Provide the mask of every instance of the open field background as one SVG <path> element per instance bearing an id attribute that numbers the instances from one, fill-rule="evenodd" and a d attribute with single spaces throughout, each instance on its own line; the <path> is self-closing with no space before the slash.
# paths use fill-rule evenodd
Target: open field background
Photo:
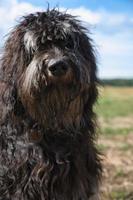
<path id="1" fill-rule="evenodd" d="M 99 89 L 100 97 L 97 105 L 96 106 L 96 113 L 97 111 L 100 127 L 100 134 L 98 142 L 98 147 L 102 152 L 104 154 L 103 159 L 104 170 L 103 179 L 103 185 L 101 189 L 101 200 L 133 200 L 133 87 L 114 87 L 106 86 Z"/>

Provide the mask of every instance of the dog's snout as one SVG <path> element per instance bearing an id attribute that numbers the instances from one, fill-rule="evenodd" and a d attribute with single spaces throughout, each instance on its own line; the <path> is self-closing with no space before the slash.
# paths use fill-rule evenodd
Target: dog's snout
<path id="1" fill-rule="evenodd" d="M 65 75 L 68 69 L 67 63 L 64 61 L 59 61 L 49 66 L 48 69 L 52 75 L 56 76 L 60 76 Z"/>

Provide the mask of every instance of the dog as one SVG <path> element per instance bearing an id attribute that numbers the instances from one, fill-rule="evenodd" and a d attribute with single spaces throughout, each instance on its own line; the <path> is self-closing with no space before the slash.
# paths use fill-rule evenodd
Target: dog
<path id="1" fill-rule="evenodd" d="M 95 145 L 96 135 L 96 119 L 94 111 L 94 104 L 97 100 L 98 92 L 97 88 L 98 80 L 96 73 L 97 67 L 96 58 L 92 41 L 88 35 L 87 30 L 77 18 L 65 12 L 63 13 L 56 9 L 47 9 L 47 11 L 28 15 L 22 18 L 20 22 L 11 32 L 5 44 L 1 60 L 0 77 L 0 158 L 0 200 L 95 200 L 99 200 L 99 186 L 101 178 L 102 170 L 100 155 Z"/>

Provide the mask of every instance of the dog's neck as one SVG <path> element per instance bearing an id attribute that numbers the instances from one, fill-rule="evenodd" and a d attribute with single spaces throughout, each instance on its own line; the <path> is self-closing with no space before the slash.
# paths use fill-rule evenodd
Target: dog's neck
<path id="1" fill-rule="evenodd" d="M 42 160 L 39 165 L 38 162 L 34 168 L 33 166 L 34 176 L 40 177 L 45 176 L 45 173 L 49 175 L 48 184 L 51 184 L 51 180 L 56 182 L 54 186 L 55 190 L 50 192 L 56 192 L 57 196 L 62 200 L 62 196 L 66 196 L 65 200 L 72 199 L 77 200 L 81 199 L 88 200 L 89 196 L 96 192 L 93 190 L 96 189 L 97 185 L 98 178 L 97 164 L 94 158 L 96 155 L 95 150 L 91 143 L 92 143 L 91 138 L 89 142 L 88 136 L 85 132 L 81 133 L 77 132 L 70 135 L 70 133 L 65 131 L 54 132 L 53 130 L 47 130 L 39 139 L 36 144 L 40 149 L 42 153 Z M 75 193 L 76 190 L 80 193 Z M 91 154 L 88 153 L 91 152 Z"/>
<path id="2" fill-rule="evenodd" d="M 29 193 L 28 187 L 32 187 L 32 181 L 36 184 L 40 183 L 45 184 L 46 180 L 46 188 L 48 188 L 50 195 L 57 195 L 57 199 L 66 200 L 70 199 L 77 200 L 81 199 L 88 200 L 91 195 L 97 190 L 99 179 L 101 167 L 97 152 L 93 143 L 93 139 L 91 133 L 87 125 L 79 129 L 77 127 L 61 128 L 56 129 L 48 128 L 46 129 L 40 125 L 28 116 L 27 121 L 25 117 L 25 123 L 27 123 L 28 140 L 27 143 L 32 143 L 33 154 L 29 154 L 29 156 L 24 164 L 21 168 L 24 172 L 25 176 L 27 173 L 27 184 L 23 185 L 25 189 L 26 194 L 30 194 Z M 30 165 L 30 169 L 26 167 Z M 66 197 L 66 199 L 62 199 L 62 197 Z M 38 149 L 35 154 L 35 150 Z M 49 199 L 48 197 L 45 199 Z M 52 186 L 54 189 L 53 191 Z M 49 198 L 53 199 L 52 197 Z"/>

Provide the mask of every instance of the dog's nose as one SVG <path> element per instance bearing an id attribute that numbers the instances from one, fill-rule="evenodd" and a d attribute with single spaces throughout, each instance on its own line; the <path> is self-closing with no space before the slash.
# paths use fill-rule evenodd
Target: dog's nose
<path id="1" fill-rule="evenodd" d="M 68 67 L 66 63 L 64 62 L 66 61 L 59 61 L 49 66 L 48 69 L 51 73 L 52 75 L 56 76 L 60 76 L 65 75 L 68 69 Z"/>

